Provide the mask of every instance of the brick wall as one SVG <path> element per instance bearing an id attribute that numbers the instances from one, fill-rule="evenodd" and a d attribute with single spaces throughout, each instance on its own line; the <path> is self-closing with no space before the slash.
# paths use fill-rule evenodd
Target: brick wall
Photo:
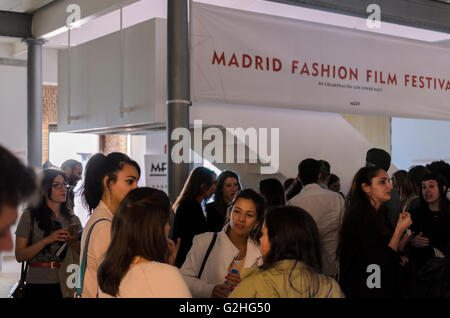
<path id="1" fill-rule="evenodd" d="M 104 135 L 104 144 L 103 149 L 101 149 L 104 154 L 108 154 L 112 152 L 121 152 L 126 154 L 127 152 L 127 138 L 126 136 L 118 135 Z"/>
<path id="2" fill-rule="evenodd" d="M 43 98 L 42 121 L 42 163 L 48 160 L 49 156 L 49 125 L 57 125 L 57 86 L 45 85 L 43 87 Z"/>
<path id="3" fill-rule="evenodd" d="M 57 113 L 57 86 L 45 85 L 43 87 L 43 96 L 42 141 L 42 164 L 49 159 L 49 125 L 57 125 L 58 116 Z M 101 135 L 100 140 L 99 151 L 108 154 L 112 152 L 118 152 L 127 153 L 127 137 L 120 135 Z"/>

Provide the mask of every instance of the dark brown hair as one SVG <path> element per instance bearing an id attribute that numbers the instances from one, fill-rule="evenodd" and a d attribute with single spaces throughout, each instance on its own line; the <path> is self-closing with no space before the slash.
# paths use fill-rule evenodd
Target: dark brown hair
<path id="1" fill-rule="evenodd" d="M 240 198 L 245 199 L 253 201 L 256 211 L 256 216 L 258 225 L 250 234 L 251 239 L 259 244 L 259 239 L 262 235 L 261 230 L 265 212 L 265 203 L 264 198 L 252 189 L 248 188 L 242 190 L 237 193 L 235 198 L 230 204 L 229 208 L 230 213 L 231 213 L 236 203 Z"/>
<path id="2" fill-rule="evenodd" d="M 113 152 L 106 156 L 102 153 L 98 153 L 91 157 L 86 165 L 84 183 L 82 189 L 83 205 L 88 208 L 90 214 L 98 205 L 102 197 L 105 190 L 103 183 L 104 176 L 108 176 L 108 182 L 107 180 L 108 187 L 111 182 L 115 182 L 117 178 L 117 172 L 123 169 L 124 164 L 130 165 L 136 168 L 140 177 L 140 167 L 136 162 L 123 153 Z"/>
<path id="3" fill-rule="evenodd" d="M 236 173 L 230 170 L 225 170 L 219 175 L 216 181 L 216 189 L 214 194 L 214 198 L 215 206 L 217 210 L 223 218 L 225 218 L 227 211 L 228 204 L 224 200 L 222 191 L 225 183 L 226 178 L 235 178 L 238 184 L 238 190 L 241 190 L 242 188 L 239 177 Z"/>
<path id="4" fill-rule="evenodd" d="M 259 189 L 261 193 L 265 199 L 266 203 L 266 207 L 276 206 L 281 205 L 286 205 L 286 199 L 284 190 L 283 186 L 279 180 L 274 178 L 268 178 L 260 181 L 259 184 Z"/>
<path id="5" fill-rule="evenodd" d="M 209 189 L 213 183 L 213 179 L 216 175 L 213 171 L 207 168 L 203 167 L 198 167 L 192 170 L 180 194 L 173 205 L 173 210 L 176 211 L 182 200 L 189 198 L 191 199 L 195 199 Z"/>
<path id="6" fill-rule="evenodd" d="M 120 204 L 113 219 L 111 227 L 111 241 L 105 257 L 104 261 L 100 266 L 98 272 L 98 280 L 99 286 L 103 292 L 113 296 L 117 296 L 119 292 L 119 287 L 122 280 L 128 271 L 135 257 L 139 256 L 146 260 L 166 263 L 169 256 L 169 252 L 167 240 L 164 229 L 169 220 L 170 210 L 170 202 L 168 197 L 163 191 L 152 188 L 144 187 L 135 189 L 129 192 Z"/>
<path id="7" fill-rule="evenodd" d="M 37 177 L 32 168 L 25 166 L 20 160 L 4 147 L 0 146 L 0 192 L 0 214 L 2 211 L 2 207 L 4 204 L 14 206 L 16 206 L 30 197 L 34 192 L 38 186 L 38 182 Z"/>
<path id="8" fill-rule="evenodd" d="M 365 243 L 377 240 L 382 240 L 387 245 L 392 234 L 392 230 L 388 226 L 386 220 L 386 208 L 381 206 L 379 212 L 374 208 L 368 196 L 364 191 L 362 187 L 363 184 L 372 185 L 372 179 L 376 177 L 379 171 L 384 169 L 368 166 L 359 169 L 353 179 L 349 195 L 349 200 L 344 215 L 337 251 L 337 256 L 340 262 L 340 269 L 341 273 L 346 271 L 348 266 L 352 263 L 356 253 L 360 253 L 360 249 Z"/>
<path id="9" fill-rule="evenodd" d="M 408 176 L 408 172 L 404 170 L 397 170 L 393 175 L 393 186 L 398 192 L 402 203 L 406 202 L 405 201 L 410 195 L 415 193 L 414 186 L 410 180 Z"/>
<path id="10" fill-rule="evenodd" d="M 312 217 L 304 210 L 298 207 L 292 206 L 280 206 L 269 209 L 265 217 L 265 224 L 270 243 L 270 249 L 264 257 L 264 261 L 261 270 L 267 270 L 273 268 L 276 263 L 285 260 L 295 260 L 289 274 L 289 284 L 295 291 L 302 292 L 292 284 L 291 277 L 299 262 L 301 262 L 306 266 L 304 269 L 311 278 L 311 283 L 308 287 L 308 295 L 316 295 L 319 289 L 319 274 L 322 267 L 320 238 L 318 229 L 316 224 Z"/>

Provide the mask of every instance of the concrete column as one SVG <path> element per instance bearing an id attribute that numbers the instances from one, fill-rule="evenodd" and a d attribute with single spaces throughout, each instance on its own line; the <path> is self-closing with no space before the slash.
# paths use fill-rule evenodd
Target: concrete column
<path id="1" fill-rule="evenodd" d="M 179 127 L 183 127 L 189 129 L 189 117 L 190 95 L 189 80 L 188 15 L 188 0 L 168 0 L 167 43 L 167 75 L 168 81 L 167 114 L 168 157 L 168 191 L 171 202 L 175 202 L 176 198 L 180 193 L 189 174 L 190 167 L 190 163 L 184 163 L 176 164 L 171 159 L 171 152 L 175 142 L 171 140 L 171 135 L 173 130 Z"/>
<path id="2" fill-rule="evenodd" d="M 29 38 L 24 40 L 28 48 L 27 73 L 27 90 L 28 96 L 27 109 L 28 113 L 27 118 L 27 160 L 29 165 L 40 169 L 42 165 L 42 46 L 46 40 Z"/>

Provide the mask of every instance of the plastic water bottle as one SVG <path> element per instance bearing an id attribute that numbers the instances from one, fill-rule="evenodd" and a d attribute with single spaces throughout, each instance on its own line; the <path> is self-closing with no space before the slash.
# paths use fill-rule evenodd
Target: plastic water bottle
<path id="1" fill-rule="evenodd" d="M 231 268 L 231 273 L 234 274 L 239 274 L 239 271 L 238 270 L 233 268 L 232 270 Z M 228 284 L 227 280 L 225 283 L 227 286 L 231 286 L 232 285 Z M 230 293 L 233 291 L 227 290 L 229 294 Z"/>

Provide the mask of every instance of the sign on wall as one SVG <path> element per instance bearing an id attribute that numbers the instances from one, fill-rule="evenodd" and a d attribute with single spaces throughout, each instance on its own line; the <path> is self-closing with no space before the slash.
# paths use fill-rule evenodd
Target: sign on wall
<path id="1" fill-rule="evenodd" d="M 194 2 L 192 10 L 191 43 L 191 95 L 194 102 L 213 102 L 302 109 L 306 110 L 371 115 L 439 119 L 450 120 L 450 49 L 429 43 L 285 18 L 202 4 Z"/>
<path id="2" fill-rule="evenodd" d="M 146 186 L 159 189 L 167 193 L 168 193 L 168 172 L 167 159 L 167 155 L 145 155 L 145 157 Z"/>

